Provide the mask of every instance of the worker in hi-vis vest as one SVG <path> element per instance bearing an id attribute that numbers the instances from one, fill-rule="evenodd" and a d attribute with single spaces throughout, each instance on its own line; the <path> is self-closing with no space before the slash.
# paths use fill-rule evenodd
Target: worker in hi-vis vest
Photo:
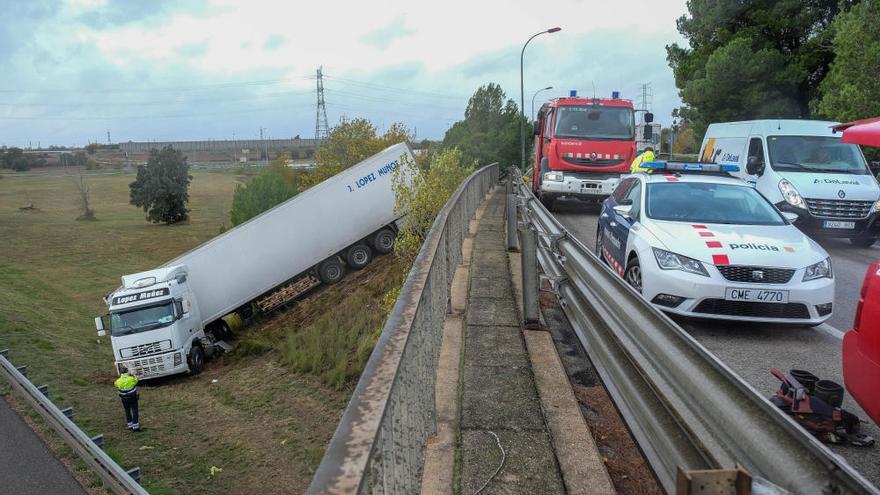
<path id="1" fill-rule="evenodd" d="M 118 391 L 124 408 L 128 429 L 133 432 L 140 431 L 140 427 L 138 413 L 138 398 L 137 385 L 138 381 L 136 377 L 129 374 L 127 369 L 122 367 L 120 377 L 116 380 L 114 384 Z"/>
<path id="2" fill-rule="evenodd" d="M 655 156 L 653 148 L 649 146 L 640 154 L 634 159 L 631 165 L 631 173 L 637 173 L 641 172 L 650 173 L 652 169 L 644 168 L 640 166 L 644 163 L 651 162 L 655 161 Z"/>

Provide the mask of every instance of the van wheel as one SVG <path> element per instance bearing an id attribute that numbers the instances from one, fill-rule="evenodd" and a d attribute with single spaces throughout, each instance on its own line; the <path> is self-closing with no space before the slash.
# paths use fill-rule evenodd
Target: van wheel
<path id="1" fill-rule="evenodd" d="M 850 243 L 855 246 L 865 248 L 871 247 L 877 240 L 874 238 L 850 238 Z"/>
<path id="2" fill-rule="evenodd" d="M 372 252 L 368 245 L 362 244 L 356 244 L 348 249 L 346 256 L 346 262 L 351 269 L 359 270 L 367 266 L 372 261 Z"/>
<path id="3" fill-rule="evenodd" d="M 396 238 L 396 234 L 391 229 L 385 228 L 375 234 L 370 242 L 377 253 L 383 254 L 387 254 L 393 251 Z"/>
<path id="4" fill-rule="evenodd" d="M 199 346 L 193 346 L 190 351 L 187 360 L 190 372 L 190 375 L 198 375 L 203 371 L 205 359 L 203 349 Z"/>
<path id="5" fill-rule="evenodd" d="M 228 341 L 231 337 L 231 331 L 227 323 L 222 319 L 212 324 L 211 332 L 216 340 Z"/>
<path id="6" fill-rule="evenodd" d="M 320 279 L 324 284 L 331 285 L 340 281 L 344 278 L 345 272 L 345 268 L 342 262 L 335 257 L 334 257 L 325 261 L 319 266 L 318 273 Z"/>

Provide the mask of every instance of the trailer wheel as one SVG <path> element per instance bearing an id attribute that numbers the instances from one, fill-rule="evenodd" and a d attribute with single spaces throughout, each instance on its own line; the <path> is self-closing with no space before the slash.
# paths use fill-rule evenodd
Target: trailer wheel
<path id="1" fill-rule="evenodd" d="M 199 346 L 195 345 L 191 348 L 187 360 L 191 375 L 198 375 L 203 371 L 204 367 L 205 358 L 203 349 Z"/>
<path id="2" fill-rule="evenodd" d="M 396 235 L 391 229 L 385 228 L 374 234 L 371 243 L 376 252 L 383 254 L 387 254 L 393 251 Z"/>
<path id="3" fill-rule="evenodd" d="M 356 270 L 359 270 L 367 266 L 372 261 L 372 252 L 369 246 L 362 244 L 357 244 L 350 247 L 346 254 L 346 261 L 349 267 Z"/>
<path id="4" fill-rule="evenodd" d="M 325 261 L 319 266 L 318 273 L 320 279 L 324 284 L 331 285 L 337 283 L 344 278 L 345 272 L 345 266 L 335 257 L 334 257 Z"/>

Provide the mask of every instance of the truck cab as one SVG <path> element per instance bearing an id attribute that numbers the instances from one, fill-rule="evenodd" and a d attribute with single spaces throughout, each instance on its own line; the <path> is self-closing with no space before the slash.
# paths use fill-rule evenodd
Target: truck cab
<path id="1" fill-rule="evenodd" d="M 206 336 L 195 298 L 187 283 L 187 270 L 185 265 L 176 265 L 128 275 L 122 277 L 122 286 L 107 296 L 110 338 L 117 372 L 123 367 L 139 378 L 152 378 L 184 372 L 199 372 L 203 363 L 206 350 L 213 343 Z M 106 332 L 105 320 L 97 317 L 96 322 L 99 332 Z"/>
<path id="2" fill-rule="evenodd" d="M 618 92 L 614 92 L 611 98 L 579 98 L 573 90 L 570 97 L 552 99 L 541 107 L 534 125 L 535 143 L 535 156 L 532 185 L 534 192 L 549 209 L 555 200 L 563 197 L 584 200 L 601 201 L 613 192 L 622 174 L 629 173 L 630 163 L 637 154 L 634 109 L 631 101 L 619 98 Z M 652 114 L 646 114 L 645 119 L 649 124 L 653 119 Z"/>

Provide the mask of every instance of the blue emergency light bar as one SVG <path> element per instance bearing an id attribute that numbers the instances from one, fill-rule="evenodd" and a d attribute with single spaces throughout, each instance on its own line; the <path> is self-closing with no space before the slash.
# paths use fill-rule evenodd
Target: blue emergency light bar
<path id="1" fill-rule="evenodd" d="M 643 163 L 641 167 L 656 170 L 661 170 L 683 172 L 738 172 L 740 168 L 736 165 L 721 164 L 702 162 L 678 162 L 668 161 L 666 162 L 658 161 Z"/>

